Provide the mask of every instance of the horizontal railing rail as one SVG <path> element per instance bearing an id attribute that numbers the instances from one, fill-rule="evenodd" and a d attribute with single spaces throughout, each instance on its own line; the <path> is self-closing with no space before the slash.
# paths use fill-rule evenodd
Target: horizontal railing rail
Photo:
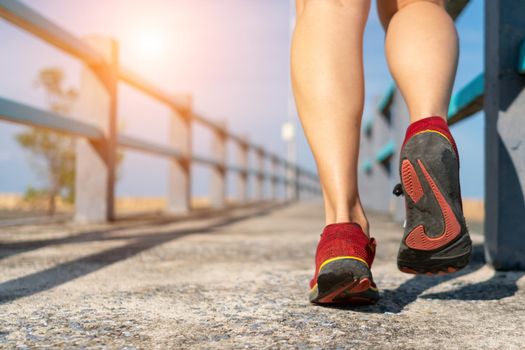
<path id="1" fill-rule="evenodd" d="M 94 125 L 46 111 L 0 97 L 0 118 L 11 122 L 44 128 L 59 132 L 83 137 L 94 140 L 103 139 L 104 135 L 102 131 Z"/>
<path id="2" fill-rule="evenodd" d="M 96 141 L 104 139 L 104 134 L 99 128 L 88 123 L 27 105 L 0 97 L 0 119 L 7 121 L 46 129 L 75 136 L 85 137 L 85 138 Z M 123 147 L 154 154 L 179 159 L 184 159 L 183 153 L 176 149 L 142 140 L 137 138 L 125 135 L 118 135 L 118 144 Z M 252 175 L 268 178 L 274 178 L 281 182 L 285 182 L 284 177 L 276 177 L 268 173 L 258 171 L 254 169 L 247 169 L 234 165 L 229 164 L 224 166 L 229 170 L 239 172 L 245 172 Z M 197 155 L 192 155 L 192 160 L 196 162 L 213 166 L 220 166 L 221 163 L 211 158 Z M 304 172 L 304 175 L 313 179 L 317 179 L 316 175 L 309 172 Z M 290 165 L 281 159 L 277 158 L 280 163 Z M 299 169 L 298 171 L 302 172 L 305 170 Z"/>
<path id="3" fill-rule="evenodd" d="M 480 74 L 452 96 L 448 113 L 448 122 L 450 126 L 462 120 L 475 114 L 483 109 L 484 83 L 484 74 Z"/>
<path id="4" fill-rule="evenodd" d="M 131 70 L 112 61 L 112 53 L 106 49 L 104 54 L 84 40 L 76 37 L 35 11 L 16 0 L 0 0 L 0 17 L 38 37 L 68 54 L 82 61 L 88 70 L 95 73 L 99 81 L 109 92 L 111 101 L 107 120 L 101 125 L 95 125 L 89 121 L 66 117 L 17 102 L 0 98 L 0 119 L 41 128 L 45 128 L 94 141 L 105 141 L 107 147 L 101 156 L 110 168 L 115 166 L 111 163 L 113 148 L 117 146 L 171 158 L 178 162 L 172 170 L 172 174 L 184 189 L 171 189 L 183 200 L 172 199 L 176 206 L 188 210 L 189 172 L 189 164 L 194 162 L 210 166 L 214 169 L 213 178 L 215 202 L 220 206 L 224 205 L 225 189 L 225 172 L 230 171 L 238 173 L 242 187 L 240 196 L 246 197 L 247 175 L 256 176 L 258 190 L 257 197 L 262 198 L 263 180 L 270 180 L 273 187 L 279 183 L 295 188 L 295 197 L 303 190 L 319 194 L 318 179 L 316 174 L 300 167 L 230 131 L 225 125 L 206 118 L 194 111 L 191 105 L 191 98 L 187 95 L 175 95 L 167 93 Z M 175 127 L 173 145 L 162 145 L 125 135 L 118 135 L 115 129 L 116 111 L 115 113 L 116 85 L 119 80 L 126 83 L 167 106 L 177 114 L 172 124 Z M 210 129 L 214 136 L 214 157 L 208 157 L 194 154 L 191 150 L 191 125 L 195 121 Z M 226 159 L 226 141 L 235 142 L 240 151 L 240 161 L 244 164 L 227 164 Z M 105 193 L 107 209 L 103 219 L 112 219 L 112 194 Z M 250 168 L 247 163 L 247 153 L 252 151 L 258 160 L 258 168 Z M 263 171 L 265 161 L 272 163 L 272 172 Z M 88 159 L 92 150 L 84 149 L 84 158 Z M 105 169 L 111 182 L 113 169 Z M 93 89 L 97 89 L 96 84 L 88 80 L 87 84 Z M 278 167 L 282 168 L 284 174 L 280 174 Z M 93 217 L 101 219 L 100 213 Z M 94 194 L 85 195 L 86 199 Z M 276 191 L 274 187 L 272 191 L 274 196 Z"/>

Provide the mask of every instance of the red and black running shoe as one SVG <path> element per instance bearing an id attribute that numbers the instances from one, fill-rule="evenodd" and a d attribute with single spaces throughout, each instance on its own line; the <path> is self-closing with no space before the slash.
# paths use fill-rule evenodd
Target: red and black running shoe
<path id="1" fill-rule="evenodd" d="M 310 282 L 310 302 L 320 304 L 367 304 L 376 302 L 379 297 L 379 292 L 373 280 L 370 268 L 374 259 L 376 243 L 373 238 L 369 239 L 358 224 L 347 222 L 327 225 L 324 229 L 316 253 L 316 268 L 314 277 Z"/>
<path id="2" fill-rule="evenodd" d="M 400 176 L 406 204 L 406 218 L 404 234 L 398 254 L 398 267 L 402 272 L 421 274 L 436 274 L 454 272 L 464 267 L 468 264 L 472 248 L 470 239 L 463 214 L 459 180 L 459 159 L 456 145 L 445 120 L 440 117 L 429 117 L 413 123 L 408 128 L 400 156 Z"/>

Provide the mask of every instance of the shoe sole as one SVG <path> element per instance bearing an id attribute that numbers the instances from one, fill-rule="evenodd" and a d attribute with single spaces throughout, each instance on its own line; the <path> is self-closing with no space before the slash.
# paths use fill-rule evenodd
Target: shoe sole
<path id="1" fill-rule="evenodd" d="M 452 146 L 446 137 L 440 133 L 427 131 L 414 135 L 403 147 L 400 158 L 400 176 L 406 203 L 406 223 L 405 230 L 398 254 L 398 268 L 403 272 L 415 274 L 442 274 L 451 273 L 461 269 L 467 265 L 471 256 L 472 247 L 462 210 L 459 181 L 459 169 L 457 156 Z"/>
<path id="2" fill-rule="evenodd" d="M 353 259 L 341 259 L 330 262 L 323 267 L 317 276 L 317 284 L 311 289 L 309 298 L 311 303 L 320 304 L 333 304 L 350 305 L 371 304 L 376 302 L 379 298 L 379 292 L 373 285 L 373 279 L 370 270 L 363 262 Z"/>

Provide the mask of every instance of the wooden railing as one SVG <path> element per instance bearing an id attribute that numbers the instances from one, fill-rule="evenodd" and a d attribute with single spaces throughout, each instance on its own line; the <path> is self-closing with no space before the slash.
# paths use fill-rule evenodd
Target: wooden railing
<path id="1" fill-rule="evenodd" d="M 70 118 L 0 97 L 0 119 L 22 124 L 48 129 L 78 137 L 76 153 L 76 187 L 75 218 L 80 221 L 105 221 L 114 219 L 114 191 L 117 147 L 123 147 L 167 157 L 172 160 L 170 167 L 167 211 L 171 213 L 182 213 L 190 211 L 191 163 L 206 164 L 212 168 L 210 201 L 213 207 L 223 207 L 226 203 L 226 172 L 237 173 L 237 202 L 246 202 L 248 198 L 248 176 L 254 176 L 256 200 L 263 200 L 264 181 L 270 181 L 272 199 L 278 199 L 277 185 L 282 184 L 287 189 L 288 199 L 298 198 L 301 191 L 319 193 L 318 178 L 316 174 L 301 168 L 232 132 L 225 125 L 206 118 L 193 110 L 191 95 L 171 95 L 119 64 L 117 43 L 109 38 L 92 37 L 81 40 L 17 0 L 0 0 L 0 17 L 38 37 L 84 63 L 82 78 L 75 118 Z M 169 145 L 161 145 L 117 133 L 117 88 L 119 81 L 126 83 L 169 107 L 174 112 L 171 120 Z M 193 154 L 192 149 L 192 125 L 195 121 L 213 131 L 212 157 Z M 238 164 L 227 164 L 226 144 L 229 140 L 234 142 L 238 150 Z M 253 152 L 257 158 L 256 167 L 248 167 L 248 152 Z M 271 163 L 271 171 L 265 170 L 265 162 Z"/>
<path id="2" fill-rule="evenodd" d="M 485 72 L 478 75 L 452 97 L 448 115 L 449 125 L 454 125 L 480 111 L 484 111 L 485 117 L 485 250 L 487 260 L 498 269 L 525 269 L 525 166 L 525 0 L 503 0 L 499 1 L 485 0 Z M 398 165 L 399 161 L 399 148 L 403 141 L 409 121 L 407 108 L 399 91 L 392 83 L 378 105 L 376 114 L 363 123 L 363 141 L 360 168 L 360 181 L 361 191 L 367 194 L 363 199 L 367 207 L 382 212 L 391 214 L 396 220 L 401 221 L 405 218 L 404 201 L 393 197 L 391 201 L 385 201 L 385 197 L 399 181 Z M 465 0 L 448 2 L 448 9 L 455 19 L 469 2 Z"/>

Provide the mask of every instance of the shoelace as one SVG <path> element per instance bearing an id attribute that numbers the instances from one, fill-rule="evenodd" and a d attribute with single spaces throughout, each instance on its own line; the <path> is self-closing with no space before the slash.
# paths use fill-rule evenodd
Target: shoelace
<path id="1" fill-rule="evenodd" d="M 404 195 L 404 193 L 403 188 L 401 183 L 399 183 L 395 185 L 392 192 L 395 196 L 400 197 L 398 196 Z"/>

